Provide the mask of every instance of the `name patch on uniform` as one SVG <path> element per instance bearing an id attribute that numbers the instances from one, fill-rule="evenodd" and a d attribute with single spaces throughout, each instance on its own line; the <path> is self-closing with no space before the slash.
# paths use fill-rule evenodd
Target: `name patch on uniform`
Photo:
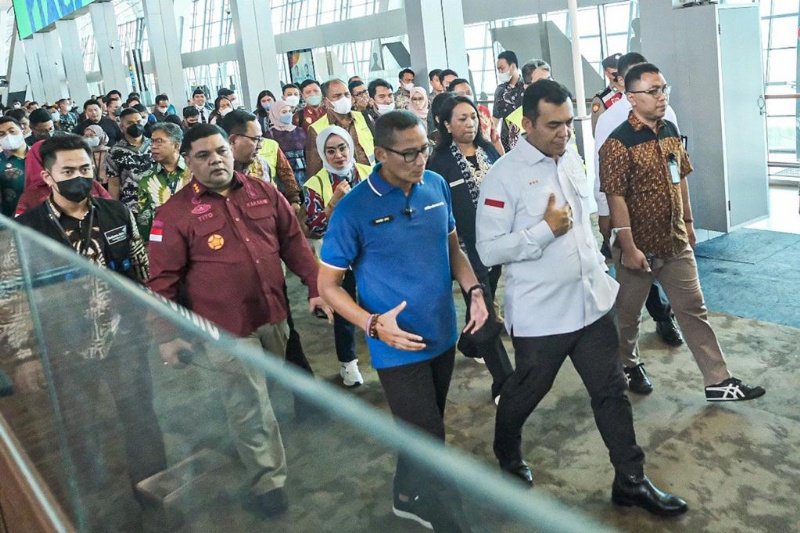
<path id="1" fill-rule="evenodd" d="M 269 203 L 268 199 L 264 198 L 260 198 L 262 199 L 258 199 L 250 201 L 246 203 L 246 207 L 254 207 L 260 205 L 268 204 Z"/>
<path id="2" fill-rule="evenodd" d="M 382 217 L 372 220 L 371 223 L 373 225 L 378 225 L 390 222 L 393 220 L 393 216 L 389 215 Z"/>
<path id="3" fill-rule="evenodd" d="M 488 198 L 486 198 L 484 202 L 486 206 L 498 208 L 503 209 L 505 205 L 504 201 Z"/>
<path id="4" fill-rule="evenodd" d="M 208 213 L 198 217 L 197 220 L 200 222 L 208 220 L 214 217 L 214 214 L 212 213 Z"/>
<path id="5" fill-rule="evenodd" d="M 432 209 L 443 206 L 445 205 L 443 201 L 437 203 L 425 206 L 424 209 L 425 211 Z"/>
<path id="6" fill-rule="evenodd" d="M 465 183 L 465 181 L 462 177 L 462 179 L 457 180 L 450 183 L 449 186 L 452 188 Z"/>
<path id="7" fill-rule="evenodd" d="M 201 215 L 211 210 L 211 205 L 207 204 L 199 204 L 194 207 L 191 212 L 196 215 Z"/>
<path id="8" fill-rule="evenodd" d="M 127 236 L 127 229 L 124 225 L 105 232 L 104 233 L 105 238 L 109 245 L 113 245 L 117 243 L 125 240 Z"/>

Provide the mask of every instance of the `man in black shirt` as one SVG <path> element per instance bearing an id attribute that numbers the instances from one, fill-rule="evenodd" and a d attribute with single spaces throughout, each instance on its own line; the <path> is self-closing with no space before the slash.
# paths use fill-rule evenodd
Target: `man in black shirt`
<path id="1" fill-rule="evenodd" d="M 87 100 L 84 104 L 84 112 L 86 119 L 80 122 L 75 129 L 75 133 L 82 136 L 86 128 L 91 125 L 99 125 L 109 137 L 108 146 L 110 149 L 118 141 L 122 138 L 122 133 L 118 125 L 115 121 L 103 116 L 100 102 L 96 100 Z"/>

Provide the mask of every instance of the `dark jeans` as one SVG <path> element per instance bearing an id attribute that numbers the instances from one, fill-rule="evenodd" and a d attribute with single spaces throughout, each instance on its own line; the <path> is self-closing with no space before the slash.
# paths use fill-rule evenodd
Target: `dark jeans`
<path id="1" fill-rule="evenodd" d="M 618 336 L 615 321 L 615 311 L 613 310 L 588 326 L 571 333 L 538 337 L 516 337 L 512 336 L 516 357 L 516 369 L 505 384 L 496 415 L 494 450 L 502 468 L 510 468 L 522 460 L 521 433 L 523 425 L 538 404 L 550 389 L 557 374 L 566 357 L 570 357 L 589 394 L 596 424 L 609 451 L 611 462 L 618 471 L 625 474 L 640 474 L 645 456 L 636 442 L 631 406 L 625 393 L 626 384 L 618 354 Z"/>
<path id="2" fill-rule="evenodd" d="M 285 352 L 285 360 L 304 370 L 313 376 L 314 374 L 309 362 L 304 353 L 299 334 L 295 329 L 291 311 L 291 306 L 288 297 L 288 293 L 285 281 L 283 288 L 288 312 L 287 317 L 287 322 L 289 329 L 289 335 Z"/>
<path id="3" fill-rule="evenodd" d="M 397 418 L 444 442 L 445 434 L 443 415 L 454 364 L 455 348 L 453 347 L 434 359 L 401 366 L 376 370 L 392 413 Z M 401 453 L 398 458 L 394 482 L 394 494 L 407 496 L 412 499 L 418 496 L 432 512 L 429 517 L 436 531 L 460 531 L 464 529 L 458 525 L 462 513 L 460 496 L 452 481 L 444 480 L 430 472 L 428 468 Z"/>
<path id="4" fill-rule="evenodd" d="M 508 377 L 514 372 L 508 355 L 499 334 L 493 338 L 479 345 L 476 351 L 477 357 L 482 357 L 493 380 L 491 388 L 492 398 L 499 396 L 502 388 Z M 494 319 L 494 315 L 491 311 L 494 301 L 495 292 L 501 271 L 500 267 L 493 267 L 487 277 L 478 280 L 491 290 L 484 292 L 485 303 L 490 312 L 490 320 Z M 462 290 L 462 294 L 466 307 L 466 324 L 471 320 L 470 303 L 467 293 Z"/>
<path id="5" fill-rule="evenodd" d="M 651 286 L 645 305 L 648 312 L 654 321 L 659 322 L 670 321 L 673 315 L 671 306 L 664 291 L 658 282 L 654 282 Z"/>
<path id="6" fill-rule="evenodd" d="M 350 322 L 337 313 L 334 313 L 334 322 L 333 326 L 335 343 L 335 348 L 338 360 L 342 363 L 346 363 L 357 359 L 355 344 L 355 326 Z M 356 281 L 353 271 L 348 269 L 345 272 L 342 282 L 342 286 L 347 293 L 356 301 Z"/>

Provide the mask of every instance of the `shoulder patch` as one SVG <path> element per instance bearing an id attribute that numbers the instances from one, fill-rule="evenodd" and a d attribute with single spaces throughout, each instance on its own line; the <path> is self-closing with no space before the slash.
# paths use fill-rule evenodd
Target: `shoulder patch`
<path id="1" fill-rule="evenodd" d="M 597 113 L 600 109 L 600 104 L 596 103 L 594 103 L 592 107 L 592 111 L 593 113 Z"/>

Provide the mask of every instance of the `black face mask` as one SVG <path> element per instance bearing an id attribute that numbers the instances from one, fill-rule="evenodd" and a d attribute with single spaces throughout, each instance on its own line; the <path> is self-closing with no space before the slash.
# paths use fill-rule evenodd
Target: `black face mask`
<path id="1" fill-rule="evenodd" d="M 144 127 L 139 124 L 131 124 L 126 130 L 127 135 L 133 138 L 138 138 L 143 136 L 144 132 Z"/>
<path id="2" fill-rule="evenodd" d="M 77 203 L 82 201 L 88 197 L 92 189 L 93 183 L 93 178 L 78 177 L 65 181 L 59 182 L 57 183 L 58 191 L 63 197 L 70 201 Z"/>

